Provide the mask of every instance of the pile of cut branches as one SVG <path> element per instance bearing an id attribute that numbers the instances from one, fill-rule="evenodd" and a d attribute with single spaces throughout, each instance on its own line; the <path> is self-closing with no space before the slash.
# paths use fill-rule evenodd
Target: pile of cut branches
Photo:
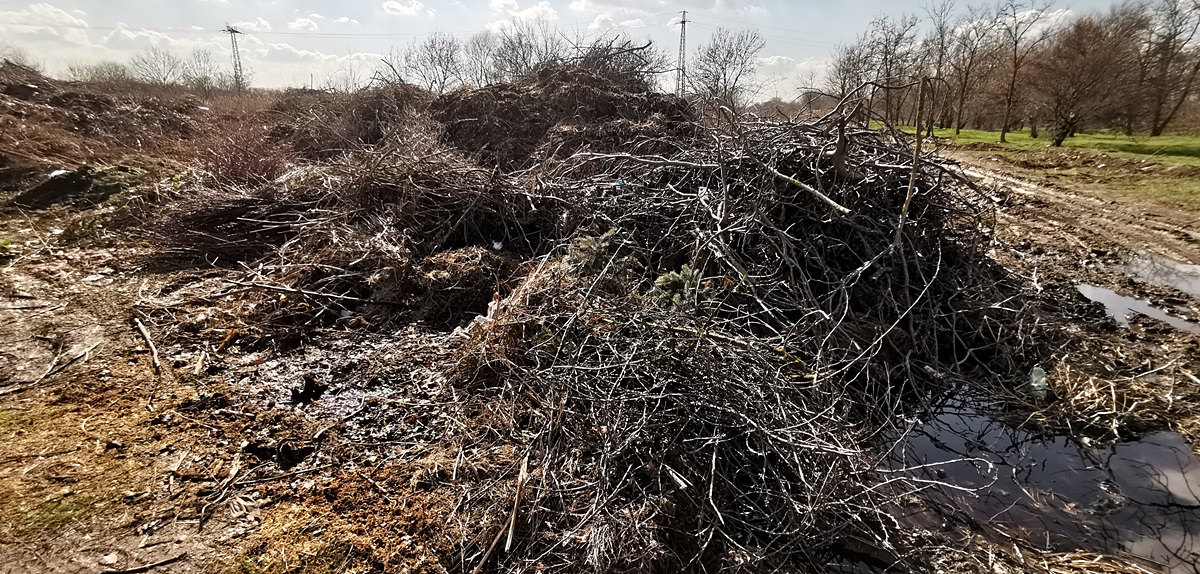
<path id="1" fill-rule="evenodd" d="M 455 396 L 470 397 L 472 424 L 449 425 L 439 441 L 465 449 L 515 452 L 512 465 L 488 476 L 444 476 L 461 498 L 443 536 L 459 542 L 443 564 L 449 569 L 600 571 L 823 569 L 832 555 L 851 553 L 885 565 L 913 561 L 886 506 L 915 487 L 881 469 L 880 439 L 905 427 L 903 412 L 953 379 L 1004 382 L 1037 354 L 1019 285 L 982 255 L 992 218 L 991 202 L 951 169 L 892 136 L 849 126 L 839 112 L 812 123 L 769 122 L 733 116 L 719 128 L 701 126 L 688 106 L 649 93 L 610 92 L 583 71 L 545 73 L 526 84 L 457 94 L 428 110 L 407 106 L 406 123 L 330 155 L 315 153 L 284 177 L 252 187 L 212 185 L 170 205 L 160 230 L 184 252 L 246 265 L 244 285 L 268 289 L 256 312 L 294 326 L 365 313 L 375 322 L 422 320 L 458 330 L 456 360 L 443 368 Z M 532 128 L 518 131 L 476 117 L 500 109 L 505 121 L 530 116 Z M 567 126 L 578 132 L 571 146 L 546 145 Z M 581 145 L 606 132 L 616 139 L 599 145 Z M 639 129 L 603 131 L 615 119 Z"/>
<path id="2" fill-rule="evenodd" d="M 548 252 L 522 280 L 469 328 L 451 380 L 504 406 L 507 436 L 477 430 L 471 441 L 514 441 L 532 471 L 520 521 L 529 528 L 502 563 L 514 570 L 535 564 L 570 571 L 584 564 L 596 571 L 824 568 L 829 555 L 869 546 L 881 565 L 909 561 L 886 507 L 906 486 L 879 473 L 880 457 L 873 447 L 905 426 L 902 414 L 952 378 L 1002 382 L 1023 368 L 1033 348 L 1016 284 L 981 255 L 989 212 L 985 198 L 941 164 L 921 157 L 914 168 L 912 150 L 873 131 L 842 132 L 834 119 L 808 125 L 739 120 L 732 132 L 707 131 L 670 155 L 578 154 L 542 173 L 538 200 L 556 199 L 570 244 Z M 496 526 L 510 513 L 511 499 L 472 492 L 477 520 Z M 479 532 L 463 553 L 482 556 L 491 533 Z"/>

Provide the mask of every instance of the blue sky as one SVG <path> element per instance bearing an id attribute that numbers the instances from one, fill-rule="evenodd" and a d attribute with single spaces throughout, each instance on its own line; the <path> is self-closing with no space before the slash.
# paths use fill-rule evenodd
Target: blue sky
<path id="1" fill-rule="evenodd" d="M 655 40 L 674 57 L 678 43 L 680 10 L 689 10 L 688 49 L 704 42 L 716 27 L 757 28 L 767 41 L 760 75 L 774 80 L 766 96 L 793 91 L 800 77 L 821 71 L 835 45 L 853 40 L 876 14 L 922 13 L 926 0 L 786 1 L 774 0 L 393 0 L 296 1 L 268 0 L 51 0 L 47 2 L 0 1 L 0 42 L 25 49 L 54 73 L 68 63 L 127 58 L 148 45 L 159 45 L 184 55 L 197 47 L 210 49 L 222 57 L 229 57 L 228 37 L 216 32 L 228 22 L 243 29 L 242 50 L 258 85 L 273 87 L 304 85 L 314 80 L 317 85 L 345 76 L 369 77 L 381 54 L 438 30 L 463 37 L 512 19 L 545 18 L 574 37 L 612 31 Z M 1077 0 L 1055 6 L 1077 12 L 1106 11 L 1111 0 Z"/>

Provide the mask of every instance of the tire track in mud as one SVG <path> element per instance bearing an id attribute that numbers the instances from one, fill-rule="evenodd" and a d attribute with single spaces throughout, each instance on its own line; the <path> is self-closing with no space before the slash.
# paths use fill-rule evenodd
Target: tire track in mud
<path id="1" fill-rule="evenodd" d="M 1065 190 L 981 166 L 977 158 L 954 157 L 962 164 L 964 174 L 985 187 L 1001 188 L 1007 191 L 1008 204 L 1001 207 L 998 215 L 1009 223 L 1051 234 L 1064 234 L 1087 249 L 1100 248 L 1112 251 L 1147 250 L 1183 263 L 1200 264 L 1200 227 L 1193 224 L 1191 214 L 1160 204 L 1123 199 L 1105 199 L 1102 191 L 1074 184 Z"/>

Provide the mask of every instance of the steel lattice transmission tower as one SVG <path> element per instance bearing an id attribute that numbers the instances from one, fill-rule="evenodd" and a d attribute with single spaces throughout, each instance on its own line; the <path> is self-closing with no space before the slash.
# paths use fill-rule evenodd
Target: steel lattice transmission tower
<path id="1" fill-rule="evenodd" d="M 243 32 L 228 24 L 221 31 L 229 34 L 231 38 L 232 58 L 234 77 L 235 88 L 240 91 L 245 89 L 245 84 L 238 46 L 237 37 Z"/>
<path id="2" fill-rule="evenodd" d="M 677 96 L 682 96 L 685 82 L 686 50 L 686 38 L 687 10 L 681 11 L 682 17 L 680 22 L 681 30 L 677 69 L 677 83 L 676 90 Z"/>

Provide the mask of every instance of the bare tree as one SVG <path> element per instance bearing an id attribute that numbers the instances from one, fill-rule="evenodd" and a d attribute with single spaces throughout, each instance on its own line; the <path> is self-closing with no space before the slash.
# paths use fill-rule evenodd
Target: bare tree
<path id="1" fill-rule="evenodd" d="M 925 10 L 929 23 L 929 29 L 923 45 L 931 75 L 935 80 L 928 85 L 930 109 L 934 111 L 933 118 L 943 127 L 949 124 L 950 109 L 946 79 L 949 65 L 950 47 L 952 41 L 954 0 L 940 0 L 937 4 L 931 3 L 926 5 Z M 927 134 L 932 137 L 935 121 L 929 121 Z"/>
<path id="2" fill-rule="evenodd" d="M 956 98 L 954 126 L 957 135 L 964 126 L 964 120 L 969 94 L 981 84 L 980 78 L 986 74 L 987 68 L 992 61 L 992 50 L 998 37 L 994 17 L 987 15 L 983 7 L 972 7 L 957 22 L 954 28 L 949 55 L 950 79 Z"/>
<path id="3" fill-rule="evenodd" d="M 1200 24 L 1200 0 L 1156 0 L 1151 9 L 1153 20 L 1143 56 L 1145 98 L 1148 108 L 1150 136 L 1162 135 L 1189 97 L 1200 73 L 1200 48 L 1195 45 Z"/>
<path id="4" fill-rule="evenodd" d="M 402 83 L 406 82 L 404 71 L 404 52 L 393 46 L 381 58 L 381 66 L 376 69 L 372 78 L 372 82 L 384 85 Z"/>
<path id="5" fill-rule="evenodd" d="M 492 58 L 497 76 L 503 81 L 515 81 L 545 66 L 558 62 L 569 48 L 564 38 L 544 19 L 529 20 L 525 19 L 512 22 L 502 28 L 497 35 L 497 44 Z"/>
<path id="6" fill-rule="evenodd" d="M 876 80 L 888 87 L 881 90 L 883 97 L 883 107 L 881 115 L 886 122 L 893 124 L 901 123 L 909 90 L 898 87 L 907 84 L 914 83 L 920 74 L 920 62 L 921 56 L 915 41 L 916 28 L 919 22 L 914 15 L 902 15 L 897 18 L 882 15 L 873 20 L 865 40 L 870 49 L 871 65 L 877 75 Z"/>
<path id="7" fill-rule="evenodd" d="M 497 36 L 490 31 L 486 30 L 473 35 L 463 44 L 459 75 L 463 82 L 474 87 L 480 87 L 497 83 L 503 81 L 503 77 L 499 72 L 496 65 L 496 54 L 499 44 Z"/>
<path id="8" fill-rule="evenodd" d="M 347 57 L 337 69 L 327 73 L 322 85 L 324 89 L 349 93 L 355 92 L 367 85 L 368 81 L 362 68 L 354 57 Z"/>
<path id="9" fill-rule="evenodd" d="M 25 49 L 8 42 L 0 42 L 0 61 L 6 60 L 14 64 L 35 70 L 41 71 L 41 66 Z"/>
<path id="10" fill-rule="evenodd" d="M 998 5 L 996 21 L 1002 47 L 1007 76 L 1004 86 L 1004 111 L 1001 125 L 1000 142 L 1006 142 L 1006 136 L 1009 130 L 1018 97 L 1018 79 L 1029 59 L 1052 35 L 1045 27 L 1051 2 L 1027 5 L 1017 0 L 1008 0 Z"/>
<path id="11" fill-rule="evenodd" d="M 1145 21 L 1118 10 L 1104 18 L 1082 17 L 1063 29 L 1030 63 L 1033 78 L 1032 87 L 1038 104 L 1053 120 L 1052 146 L 1060 146 L 1085 118 L 1100 117 L 1118 109 L 1137 82 L 1138 31 Z"/>
<path id="12" fill-rule="evenodd" d="M 140 80 L 145 82 L 164 85 L 175 83 L 183 71 L 183 60 L 168 50 L 152 45 L 136 55 L 131 59 L 129 67 L 135 77 Z"/>
<path id="13" fill-rule="evenodd" d="M 852 91 L 870 81 L 875 79 L 871 64 L 870 51 L 862 39 L 851 44 L 840 45 L 835 49 L 830 67 L 826 76 L 825 89 L 828 94 L 839 99 L 845 98 Z"/>
<path id="14" fill-rule="evenodd" d="M 69 80 L 78 82 L 118 84 L 132 81 L 136 78 L 127 65 L 113 61 L 102 61 L 88 64 L 82 63 L 69 63 L 67 67 L 67 76 Z"/>
<path id="15" fill-rule="evenodd" d="M 744 105 L 746 97 L 759 88 L 755 75 L 757 68 L 756 58 L 765 46 L 765 41 L 756 30 L 743 30 L 736 33 L 724 28 L 718 28 L 708 42 L 698 47 L 693 57 L 687 81 L 691 94 L 702 101 L 720 104 L 735 110 Z"/>
<path id="16" fill-rule="evenodd" d="M 436 93 L 443 93 L 461 82 L 460 73 L 462 57 L 462 42 L 453 36 L 440 32 L 435 32 L 423 40 L 414 42 L 408 46 L 403 56 L 402 72 L 408 81 Z"/>
<path id="17" fill-rule="evenodd" d="M 206 94 L 225 87 L 232 80 L 225 77 L 226 75 L 212 52 L 206 49 L 195 49 L 187 60 L 183 61 L 180 81 L 191 89 Z"/>

